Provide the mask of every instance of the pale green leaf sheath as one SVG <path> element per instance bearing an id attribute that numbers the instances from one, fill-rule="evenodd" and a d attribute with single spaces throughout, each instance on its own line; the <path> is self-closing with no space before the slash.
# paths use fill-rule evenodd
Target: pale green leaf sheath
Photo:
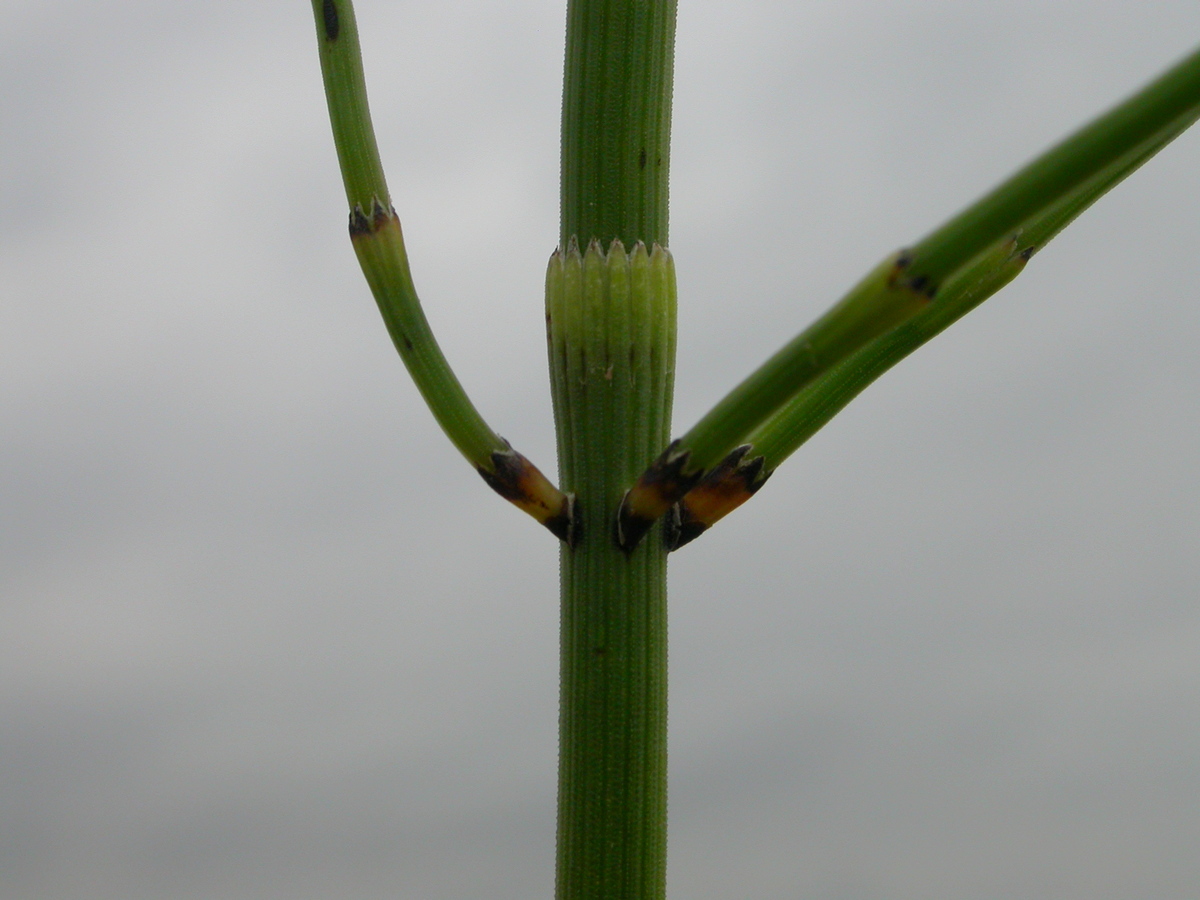
<path id="1" fill-rule="evenodd" d="M 1020 271 L 1029 254 L 1107 190 L 1191 124 L 1200 112 L 1200 54 L 1198 50 L 1125 102 L 1042 155 L 975 204 L 896 258 L 891 269 L 877 269 L 830 311 L 730 393 L 638 479 L 622 503 L 618 521 L 625 545 L 634 546 L 649 525 L 695 488 L 700 492 L 683 507 L 668 535 L 675 547 L 704 529 L 751 496 L 781 458 L 796 448 L 794 436 L 804 431 L 797 416 L 812 424 L 817 401 L 843 394 L 843 383 L 866 384 L 863 365 L 856 353 L 885 340 L 893 329 L 904 336 L 891 346 L 889 366 L 1009 282 Z M 1014 250 L 1007 243 L 1024 228 L 1042 233 L 1035 242 L 1029 236 Z M 905 302 L 906 295 L 928 299 L 927 310 Z M 781 412 L 794 400 L 805 412 Z M 771 457 L 763 452 L 762 444 L 772 447 Z"/>
<path id="2" fill-rule="evenodd" d="M 322 71 L 333 132 L 350 211 L 350 233 L 355 252 L 394 343 L 421 394 L 447 436 L 492 488 L 570 544 L 574 536 L 573 499 L 556 488 L 542 473 L 488 426 L 467 396 L 440 349 L 428 325 L 413 284 L 399 219 L 392 207 L 369 114 L 357 29 L 351 0 L 312 0 L 317 27 Z"/>

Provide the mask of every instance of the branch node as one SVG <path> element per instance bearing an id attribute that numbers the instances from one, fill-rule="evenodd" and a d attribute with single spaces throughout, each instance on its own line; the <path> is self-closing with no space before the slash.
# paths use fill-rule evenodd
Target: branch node
<path id="1" fill-rule="evenodd" d="M 675 505 L 666 519 L 664 538 L 668 551 L 676 550 L 700 536 L 719 520 L 750 499 L 766 481 L 772 472 L 763 473 L 765 458 L 761 455 L 746 459 L 752 448 L 749 443 L 736 448 Z"/>
<path id="2" fill-rule="evenodd" d="M 691 454 L 689 450 L 679 451 L 680 441 L 672 442 L 623 497 L 616 520 L 616 542 L 623 551 L 631 553 L 657 520 L 661 517 L 701 479 L 703 471 L 691 473 L 685 471 Z"/>
<path id="3" fill-rule="evenodd" d="M 578 543 L 581 523 L 577 513 L 575 495 L 564 493 L 556 487 L 523 455 L 509 447 L 491 453 L 492 471 L 478 465 L 477 471 L 487 484 L 502 497 L 530 515 L 573 550 Z"/>

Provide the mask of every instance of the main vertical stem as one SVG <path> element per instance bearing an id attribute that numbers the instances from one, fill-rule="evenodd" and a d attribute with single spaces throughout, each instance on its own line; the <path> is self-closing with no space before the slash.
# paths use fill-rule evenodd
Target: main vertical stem
<path id="1" fill-rule="evenodd" d="M 568 0 L 562 125 L 560 246 L 564 249 L 572 236 L 583 249 L 594 238 L 605 247 L 616 237 L 629 249 L 636 243 L 668 245 L 668 171 L 676 0 Z"/>
<path id="2" fill-rule="evenodd" d="M 666 894 L 666 551 L 657 532 L 627 556 L 614 543 L 615 516 L 622 494 L 669 441 L 675 336 L 674 270 L 666 246 L 671 84 L 676 3 L 672 0 L 570 0 L 568 7 L 562 143 L 562 230 L 547 280 L 547 317 L 562 489 L 575 493 L 582 529 L 576 548 L 562 547 L 560 754 L 556 897 L 562 900 L 661 900 Z"/>

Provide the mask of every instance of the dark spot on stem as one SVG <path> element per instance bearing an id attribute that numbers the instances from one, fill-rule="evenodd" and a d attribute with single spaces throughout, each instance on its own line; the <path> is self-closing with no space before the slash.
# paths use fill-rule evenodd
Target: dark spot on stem
<path id="1" fill-rule="evenodd" d="M 371 222 L 365 214 L 360 206 L 356 205 L 350 213 L 349 226 L 349 231 L 352 238 L 359 235 L 371 234 L 372 230 Z"/>
<path id="2" fill-rule="evenodd" d="M 604 657 L 607 653 L 607 649 L 604 647 L 595 647 L 593 653 L 598 657 Z"/>
<path id="3" fill-rule="evenodd" d="M 676 505 L 665 518 L 664 534 L 664 542 L 668 552 L 673 552 L 699 537 L 711 527 L 707 524 L 699 521 L 690 515 L 690 511 Z"/>
<path id="4" fill-rule="evenodd" d="M 501 496 L 532 516 L 572 549 L 577 545 L 580 533 L 580 523 L 573 494 L 565 494 L 552 485 L 539 470 L 523 456 L 510 448 L 491 452 L 492 469 L 480 465 L 475 468 L 487 484 Z"/>
<path id="5" fill-rule="evenodd" d="M 914 291 L 925 295 L 932 298 L 935 292 L 935 287 L 927 275 L 918 275 L 909 280 L 908 287 Z"/>
<path id="6" fill-rule="evenodd" d="M 639 154 L 639 168 L 644 170 L 647 164 L 648 158 L 647 152 L 643 147 Z"/>
<path id="7" fill-rule="evenodd" d="M 576 508 L 576 498 L 572 495 L 568 495 L 567 502 L 559 513 L 545 520 L 542 524 L 553 534 L 565 543 L 569 549 L 574 550 L 580 540 L 582 529 L 582 523 Z"/>
<path id="8" fill-rule="evenodd" d="M 375 230 L 382 228 L 391 219 L 395 217 L 394 210 L 389 206 L 387 207 L 375 196 L 372 201 L 372 223 Z"/>
<path id="9" fill-rule="evenodd" d="M 330 41 L 336 40 L 340 30 L 340 24 L 338 12 L 335 0 L 324 0 L 323 5 L 323 20 L 326 38 Z"/>
<path id="10" fill-rule="evenodd" d="M 615 526 L 615 537 L 617 545 L 628 554 L 633 551 L 658 518 L 700 481 L 704 474 L 702 470 L 690 473 L 685 471 L 690 459 L 690 451 L 679 452 L 679 440 L 672 442 L 660 456 L 640 477 L 633 487 L 624 495 L 619 509 Z"/>
<path id="11" fill-rule="evenodd" d="M 527 497 L 527 492 L 521 482 L 528 461 L 518 454 L 497 451 L 492 453 L 493 472 L 481 466 L 476 468 L 483 479 L 501 496 L 510 501 L 524 501 Z"/>
<path id="12" fill-rule="evenodd" d="M 766 460 L 761 456 L 746 459 L 752 449 L 751 445 L 742 445 L 734 450 L 697 485 L 678 502 L 667 515 L 664 530 L 664 538 L 668 551 L 674 551 L 703 534 L 717 521 L 750 499 L 770 476 L 771 472 L 762 473 Z"/>

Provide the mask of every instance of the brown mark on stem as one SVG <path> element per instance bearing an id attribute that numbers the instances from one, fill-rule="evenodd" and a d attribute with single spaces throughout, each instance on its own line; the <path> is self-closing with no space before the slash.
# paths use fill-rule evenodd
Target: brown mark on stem
<path id="1" fill-rule="evenodd" d="M 575 513 L 575 496 L 559 490 L 523 455 L 510 448 L 492 452 L 491 459 L 493 466 L 491 471 L 481 465 L 477 470 L 486 483 L 501 496 L 534 518 L 573 549 L 578 543 L 580 524 Z"/>
<path id="2" fill-rule="evenodd" d="M 394 223 L 398 226 L 399 221 L 394 208 L 384 205 L 377 197 L 373 197 L 370 212 L 365 212 L 360 204 L 356 204 L 349 214 L 349 233 L 352 239 L 374 234 L 387 225 Z"/>
<path id="3" fill-rule="evenodd" d="M 893 271 L 889 279 L 889 286 L 903 288 L 918 294 L 927 300 L 934 300 L 940 284 L 934 282 L 930 276 L 922 274 L 904 275 L 912 267 L 915 261 L 912 251 L 906 249 L 899 251 L 896 257 Z"/>
<path id="4" fill-rule="evenodd" d="M 699 481 L 704 472 L 689 473 L 685 471 L 691 451 L 679 452 L 679 441 L 675 440 L 640 477 L 634 485 L 623 497 L 617 516 L 615 537 L 619 547 L 627 553 L 631 553 L 657 520 L 663 515 Z"/>
<path id="5" fill-rule="evenodd" d="M 371 221 L 363 211 L 361 206 L 357 205 L 350 211 L 349 224 L 349 232 L 352 239 L 364 235 L 368 235 L 372 233 Z"/>
<path id="6" fill-rule="evenodd" d="M 665 521 L 664 539 L 668 550 L 673 551 L 697 538 L 719 520 L 751 498 L 767 480 L 771 473 L 762 474 L 764 458 L 760 456 L 746 459 L 752 447 L 748 444 L 736 448 L 675 505 Z"/>

